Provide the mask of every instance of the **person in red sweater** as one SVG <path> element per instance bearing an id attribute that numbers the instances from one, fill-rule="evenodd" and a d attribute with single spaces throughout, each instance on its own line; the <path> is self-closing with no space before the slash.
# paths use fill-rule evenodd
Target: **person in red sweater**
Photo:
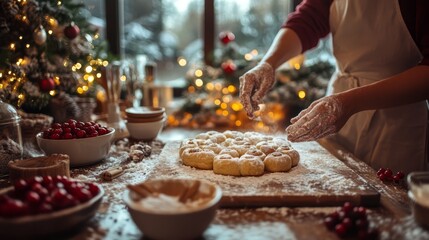
<path id="1" fill-rule="evenodd" d="M 240 77 L 240 99 L 249 117 L 253 118 L 263 98 L 275 82 L 274 70 L 287 60 L 316 46 L 319 40 L 332 33 L 333 53 L 337 62 L 337 70 L 330 82 L 327 96 L 314 102 L 293 119 L 286 131 L 289 141 L 312 141 L 326 136 L 342 145 L 357 157 L 376 169 L 381 167 L 404 172 L 428 170 L 428 132 L 429 66 L 429 1 L 421 0 L 304 0 L 289 17 L 278 33 L 269 49 L 259 64 Z"/>

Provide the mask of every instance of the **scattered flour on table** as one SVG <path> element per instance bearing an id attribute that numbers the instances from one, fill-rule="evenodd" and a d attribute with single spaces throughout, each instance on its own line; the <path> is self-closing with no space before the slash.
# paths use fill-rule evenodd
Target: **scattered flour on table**
<path id="1" fill-rule="evenodd" d="M 270 173 L 255 177 L 239 177 L 219 175 L 210 170 L 201 170 L 182 165 L 178 151 L 181 142 L 172 142 L 166 144 L 163 151 L 159 157 L 159 164 L 153 177 L 162 176 L 191 178 L 206 179 L 218 183 L 226 194 L 232 193 L 236 194 L 245 193 L 249 195 L 255 194 L 274 195 L 281 193 L 289 193 L 305 195 L 332 194 L 357 194 L 357 191 L 363 191 L 368 190 L 368 186 L 359 182 L 354 172 L 315 142 L 301 143 L 292 146 L 300 153 L 301 159 L 298 166 L 285 173 Z M 343 176 L 348 174 L 350 177 Z"/>
<path id="2" fill-rule="evenodd" d="M 291 239 L 296 239 L 293 232 L 289 229 L 287 225 L 283 223 L 269 222 L 262 222 L 264 221 L 250 224 L 233 226 L 229 226 L 213 224 L 207 229 L 204 235 L 205 239 L 244 239 L 248 240 L 271 239 L 275 240 L 278 239 L 286 240 Z M 263 229 L 263 231 L 260 230 Z"/>

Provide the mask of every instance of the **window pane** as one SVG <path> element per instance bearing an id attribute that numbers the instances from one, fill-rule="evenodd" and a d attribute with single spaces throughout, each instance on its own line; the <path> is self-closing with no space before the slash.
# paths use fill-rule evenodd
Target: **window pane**
<path id="1" fill-rule="evenodd" d="M 276 0 L 267 0 L 263 1 L 257 0 L 240 0 L 236 1 L 222 0 L 216 0 L 215 4 L 216 12 L 216 22 L 218 32 L 225 31 L 231 31 L 235 36 L 236 43 L 242 47 L 259 50 L 262 53 L 268 49 L 280 27 L 292 9 L 291 1 L 287 0 L 280 1 Z"/>
<path id="2" fill-rule="evenodd" d="M 176 79 L 184 76 L 186 69 L 181 67 L 177 64 L 177 58 L 188 51 L 201 58 L 202 42 L 202 32 L 204 1 L 198 0 L 184 0 L 180 1 L 172 0 L 137 0 L 135 1 L 124 1 L 124 33 L 123 46 L 126 57 L 130 58 L 141 54 L 146 55 L 149 60 L 154 60 L 157 64 L 157 79 L 162 80 L 167 80 Z"/>
<path id="3" fill-rule="evenodd" d="M 85 13 L 89 16 L 89 21 L 93 26 L 97 28 L 100 34 L 100 38 L 104 40 L 105 38 L 105 17 L 104 0 L 86 0 L 81 2 L 86 5 L 86 9 L 89 13 Z"/>

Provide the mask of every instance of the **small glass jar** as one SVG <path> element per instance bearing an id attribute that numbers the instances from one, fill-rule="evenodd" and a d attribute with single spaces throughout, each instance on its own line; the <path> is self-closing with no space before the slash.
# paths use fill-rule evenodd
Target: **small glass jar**
<path id="1" fill-rule="evenodd" d="M 21 119 L 16 110 L 12 105 L 5 103 L 0 100 L 0 175 L 8 174 L 8 165 L 9 161 L 18 159 L 22 159 L 23 155 L 23 146 L 21 129 L 20 124 Z"/>
<path id="2" fill-rule="evenodd" d="M 409 188 L 408 195 L 411 201 L 411 207 L 414 218 L 417 223 L 422 226 L 429 229 L 429 171 L 424 172 L 412 172 L 407 176 L 407 180 Z"/>

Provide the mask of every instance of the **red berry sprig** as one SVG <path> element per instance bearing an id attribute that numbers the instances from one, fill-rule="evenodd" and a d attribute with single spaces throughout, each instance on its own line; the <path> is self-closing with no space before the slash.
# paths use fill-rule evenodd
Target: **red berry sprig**
<path id="1" fill-rule="evenodd" d="M 330 214 L 324 219 L 324 223 L 328 230 L 333 231 L 341 238 L 348 237 L 356 236 L 360 239 L 378 239 L 378 230 L 375 228 L 371 228 L 369 222 L 367 218 L 366 208 L 359 206 L 353 206 L 350 202 L 346 202 L 345 204 L 336 211 Z"/>
<path id="2" fill-rule="evenodd" d="M 388 168 L 384 169 L 385 168 L 381 168 L 377 171 L 377 175 L 380 180 L 384 182 L 391 181 L 395 182 L 396 183 L 400 183 L 402 179 L 406 176 L 405 175 L 403 172 L 399 171 L 394 175 L 392 170 Z"/>
<path id="3" fill-rule="evenodd" d="M 93 183 L 85 183 L 72 180 L 64 176 L 57 176 L 53 177 L 49 176 L 37 176 L 28 180 L 20 179 L 14 182 L 12 190 L 4 194 L 0 195 L 0 217 L 9 218 L 47 213 L 75 206 L 88 201 L 100 193 L 100 189 Z"/>
<path id="4" fill-rule="evenodd" d="M 83 122 L 72 119 L 69 120 L 63 123 L 53 123 L 47 130 L 43 131 L 43 138 L 50 139 L 66 139 L 85 138 L 94 137 L 107 134 L 112 131 L 108 128 L 92 121 L 87 122 Z"/>

